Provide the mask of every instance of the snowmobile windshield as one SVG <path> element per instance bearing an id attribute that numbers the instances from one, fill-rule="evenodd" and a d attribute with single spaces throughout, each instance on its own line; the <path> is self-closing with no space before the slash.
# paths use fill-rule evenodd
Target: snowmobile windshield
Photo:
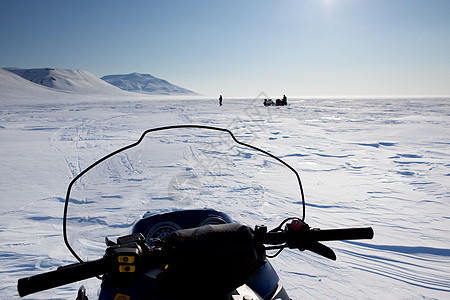
<path id="1" fill-rule="evenodd" d="M 86 168 L 72 180 L 67 191 L 63 224 L 64 238 L 67 246 L 74 256 L 81 261 L 96 259 L 103 255 L 105 247 L 104 241 L 106 236 L 111 240 L 130 233 L 135 223 L 145 215 L 158 214 L 180 210 L 203 209 L 207 208 L 226 213 L 232 220 L 252 225 L 263 224 L 274 227 L 287 217 L 304 217 L 303 193 L 298 175 L 289 165 L 256 147 L 245 144 L 245 137 L 234 136 L 229 130 L 212 127 L 188 125 L 152 129 L 145 131 L 139 140 L 120 149 L 102 158 Z M 298 203 L 298 211 L 292 211 L 292 203 Z"/>

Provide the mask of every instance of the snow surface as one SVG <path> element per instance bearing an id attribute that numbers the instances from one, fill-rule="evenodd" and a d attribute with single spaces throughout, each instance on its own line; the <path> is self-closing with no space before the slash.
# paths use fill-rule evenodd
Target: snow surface
<path id="1" fill-rule="evenodd" d="M 153 76 L 149 74 L 131 73 L 132 74 L 114 75 L 108 75 L 101 78 L 103 80 L 123 90 L 147 94 L 167 95 L 180 94 L 196 95 L 197 93 L 187 89 L 174 85 L 167 81 Z"/>
<path id="2" fill-rule="evenodd" d="M 271 260 L 292 299 L 418 299 L 450 299 L 450 118 L 450 99 L 440 98 L 430 99 L 290 99 L 288 107 L 262 107 L 263 98 L 271 98 L 262 94 L 254 99 L 224 99 L 224 106 L 219 107 L 216 99 L 177 100 L 171 99 L 83 95 L 58 93 L 13 77 L 0 69 L 0 258 L 0 288 L 3 299 L 18 298 L 16 287 L 17 279 L 55 269 L 61 265 L 73 263 L 73 258 L 63 244 L 61 229 L 62 209 L 67 185 L 73 177 L 95 160 L 115 149 L 133 142 L 148 128 L 178 124 L 200 124 L 229 128 L 241 141 L 253 144 L 283 158 L 299 172 L 303 182 L 307 201 L 306 222 L 313 227 L 326 228 L 372 226 L 375 232 L 374 240 L 325 243 L 337 252 L 337 261 L 331 261 L 309 252 L 286 250 L 276 258 Z M 237 160 L 233 170 L 217 169 L 218 183 L 204 182 L 210 196 L 242 209 L 234 213 L 233 218 L 251 225 L 260 224 L 259 205 L 279 210 L 280 214 L 301 215 L 297 186 L 292 184 L 290 172 L 266 163 L 247 149 L 233 154 Z M 95 298 L 98 280 L 92 279 L 25 297 L 29 299 L 74 299 L 79 285 L 86 284 L 90 298 Z M 191 131 L 188 137 L 207 145 L 210 134 L 200 131 Z M 105 204 L 103 215 L 108 225 L 117 212 Z M 186 161 L 194 161 L 197 155 L 195 151 L 182 151 Z M 154 173 L 164 175 L 169 165 L 154 166 Z M 170 189 L 162 182 L 161 199 L 169 197 Z M 226 192 L 221 182 L 236 187 L 232 194 Z M 174 131 L 171 138 L 182 140 L 186 134 L 178 135 Z M 175 154 L 161 150 L 167 160 Z M 277 223 L 266 216 L 267 225 L 273 226 Z M 248 174 L 248 182 L 242 181 L 242 176 L 233 175 Z M 268 179 L 267 185 L 261 181 L 265 173 Z M 32 97 L 25 91 L 38 92 Z M 281 176 L 272 176 L 281 171 Z"/>

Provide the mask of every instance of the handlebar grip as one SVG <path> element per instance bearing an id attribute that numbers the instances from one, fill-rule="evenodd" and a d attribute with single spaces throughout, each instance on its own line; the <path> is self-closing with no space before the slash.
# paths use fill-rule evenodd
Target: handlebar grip
<path id="1" fill-rule="evenodd" d="M 311 232 L 312 236 L 318 241 L 344 240 L 365 239 L 372 239 L 374 235 L 374 230 L 370 227 L 363 228 L 355 228 L 333 229 L 323 229 L 325 230 L 317 229 L 312 229 Z"/>
<path id="2" fill-rule="evenodd" d="M 88 262 L 78 263 L 62 267 L 54 271 L 20 279 L 17 286 L 19 295 L 22 297 L 30 294 L 49 289 L 100 275 L 106 273 L 108 269 L 107 259 L 102 258 L 100 259 Z"/>

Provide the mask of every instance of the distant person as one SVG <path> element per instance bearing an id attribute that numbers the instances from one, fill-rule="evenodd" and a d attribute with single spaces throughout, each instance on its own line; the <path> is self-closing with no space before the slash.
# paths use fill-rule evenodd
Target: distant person
<path id="1" fill-rule="evenodd" d="M 286 95 L 283 95 L 282 101 L 282 105 L 287 105 L 287 99 Z"/>
<path id="2" fill-rule="evenodd" d="M 219 97 L 219 105 L 222 106 L 222 99 L 223 99 L 221 94 Z"/>

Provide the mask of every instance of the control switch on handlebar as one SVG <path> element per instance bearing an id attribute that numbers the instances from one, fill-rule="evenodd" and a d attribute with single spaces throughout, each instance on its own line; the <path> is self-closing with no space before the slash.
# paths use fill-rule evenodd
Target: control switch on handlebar
<path id="1" fill-rule="evenodd" d="M 151 251 L 145 243 L 144 237 L 140 234 L 134 234 L 119 238 L 116 244 L 109 247 L 106 251 L 105 255 L 111 262 L 111 270 L 105 275 L 108 277 L 118 285 L 122 286 L 126 286 L 134 281 L 144 267 L 145 258 L 149 251 Z"/>
<path id="2" fill-rule="evenodd" d="M 293 231 L 294 230 L 299 230 L 303 227 L 302 226 L 306 224 L 305 222 L 304 224 L 304 222 L 300 220 L 295 219 L 293 220 L 292 221 L 290 225 Z"/>
<path id="3" fill-rule="evenodd" d="M 136 271 L 136 267 L 138 262 L 140 261 L 140 257 L 139 250 L 136 248 L 119 248 L 114 251 L 114 255 L 115 257 L 114 261 L 116 264 L 117 269 L 114 271 L 121 273 L 132 273 Z"/>

